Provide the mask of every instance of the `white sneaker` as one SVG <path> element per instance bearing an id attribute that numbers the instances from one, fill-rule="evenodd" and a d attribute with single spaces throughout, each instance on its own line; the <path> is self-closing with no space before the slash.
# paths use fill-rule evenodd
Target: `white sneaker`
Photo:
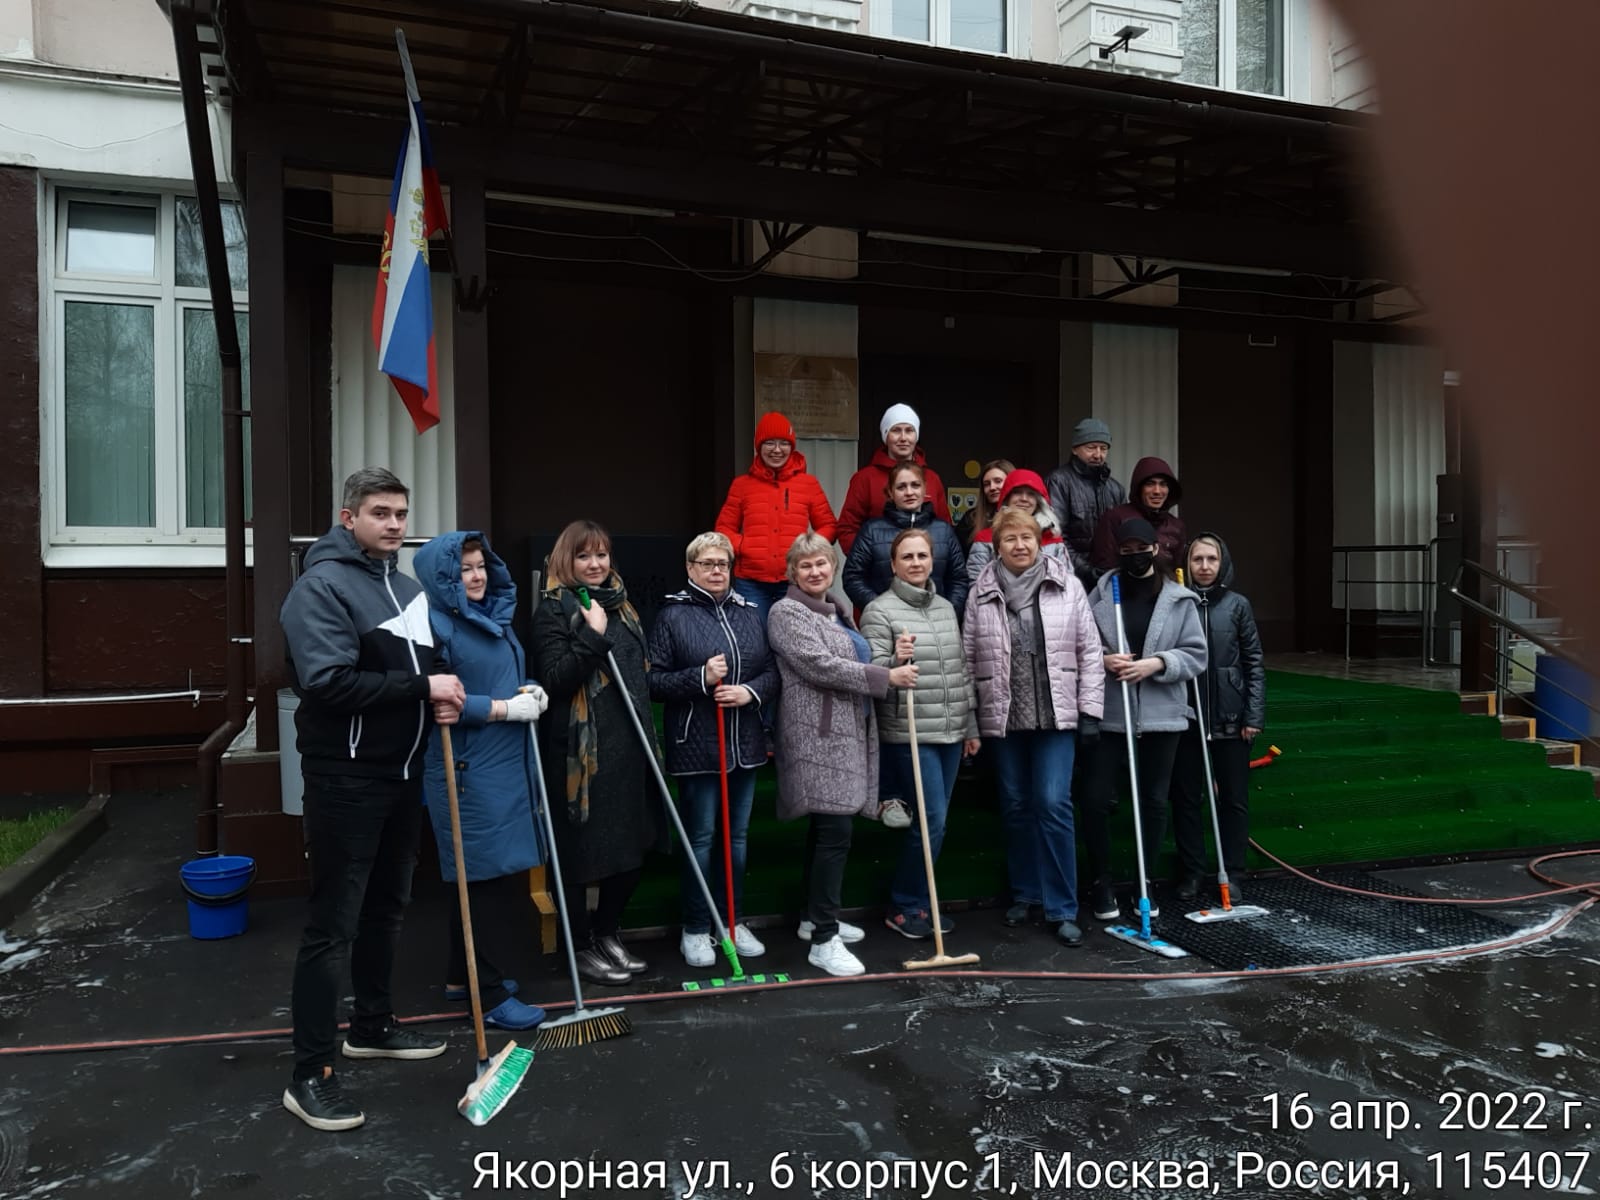
<path id="1" fill-rule="evenodd" d="M 745 924 L 741 923 L 736 925 L 733 932 L 735 947 L 741 958 L 748 958 L 759 957 L 765 953 L 766 947 Z"/>
<path id="2" fill-rule="evenodd" d="M 893 799 L 883 803 L 880 808 L 879 818 L 886 827 L 894 829 L 904 829 L 911 827 L 912 821 L 908 808 L 902 800 Z"/>
<path id="3" fill-rule="evenodd" d="M 714 965 L 717 957 L 711 935 L 707 933 L 694 933 L 684 932 L 681 937 L 680 950 L 688 966 L 696 968 L 705 968 Z"/>
<path id="4" fill-rule="evenodd" d="M 865 939 L 865 931 L 860 927 L 844 921 L 838 921 L 837 940 L 850 944 L 858 943 Z M 804 941 L 811 941 L 815 927 L 814 923 L 808 919 L 801 921 L 797 929 L 797 936 Z"/>
<path id="5" fill-rule="evenodd" d="M 808 963 L 834 976 L 857 976 L 865 973 L 864 964 L 844 945 L 841 937 L 835 937 L 824 943 L 813 945 L 808 954 Z"/>

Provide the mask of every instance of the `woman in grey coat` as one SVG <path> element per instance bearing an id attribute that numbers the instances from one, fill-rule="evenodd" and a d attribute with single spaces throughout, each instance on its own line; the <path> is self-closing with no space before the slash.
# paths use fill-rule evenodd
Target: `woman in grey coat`
<path id="1" fill-rule="evenodd" d="M 769 610 L 767 636 L 780 670 L 783 699 L 778 711 L 779 762 L 777 811 L 780 819 L 810 818 L 802 877 L 808 912 L 797 933 L 811 944 L 808 962 L 834 975 L 860 975 L 865 968 L 843 943 L 861 940 L 865 932 L 838 919 L 853 816 L 875 803 L 878 749 L 875 713 L 870 698 L 885 696 L 890 686 L 912 686 L 918 672 L 914 664 L 888 668 L 871 664 L 870 647 L 854 626 L 848 611 L 828 595 L 835 573 L 834 553 L 828 541 L 813 532 L 796 537 L 787 555 L 788 593 Z"/>
<path id="2" fill-rule="evenodd" d="M 926 530 L 913 528 L 898 533 L 890 545 L 891 586 L 864 609 L 861 623 L 875 664 L 886 667 L 915 662 L 920 671 L 915 688 L 918 753 L 931 852 L 936 860 L 943 840 L 946 815 L 963 753 L 975 754 L 979 747 L 974 695 L 962 652 L 960 627 L 953 604 L 935 592 L 931 579 L 934 560 L 933 540 Z M 899 862 L 894 875 L 886 923 L 890 929 L 912 939 L 931 937 L 930 903 L 920 830 L 914 824 L 905 831 Z M 896 689 L 877 704 L 879 737 L 893 774 L 907 783 L 913 779 L 907 694 Z M 946 917 L 944 933 L 954 927 Z"/>
<path id="3" fill-rule="evenodd" d="M 1159 559 L 1155 530 L 1148 521 L 1137 516 L 1122 523 L 1116 533 L 1120 564 L 1101 578 L 1090 599 L 1103 644 L 1106 675 L 1103 727 L 1107 734 L 1125 735 L 1130 717 L 1124 710 L 1122 683 L 1127 682 L 1132 703 L 1140 790 L 1138 806 L 1146 854 L 1158 854 L 1165 836 L 1169 794 L 1179 742 L 1193 714 L 1189 701 L 1190 682 L 1207 667 L 1207 645 L 1194 593 L 1176 582 Z M 1115 921 L 1120 915 L 1110 868 L 1110 816 L 1116 805 L 1119 772 L 1126 773 L 1125 736 L 1104 736 L 1088 761 L 1082 807 L 1085 848 L 1091 881 L 1091 908 L 1097 920 Z M 1119 654 L 1111 581 L 1119 579 L 1128 652 Z M 1152 916 L 1160 911 L 1152 898 Z"/>

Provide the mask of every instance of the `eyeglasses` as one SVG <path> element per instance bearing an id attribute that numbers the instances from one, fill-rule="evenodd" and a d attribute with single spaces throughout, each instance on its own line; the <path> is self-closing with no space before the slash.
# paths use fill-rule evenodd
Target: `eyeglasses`
<path id="1" fill-rule="evenodd" d="M 723 559 L 702 559 L 700 560 L 691 560 L 692 564 L 700 567 L 709 573 L 727 572 L 731 567 L 731 561 Z"/>
<path id="2" fill-rule="evenodd" d="M 761 443 L 760 449 L 765 450 L 773 450 L 788 449 L 790 444 L 786 439 L 769 439 Z"/>

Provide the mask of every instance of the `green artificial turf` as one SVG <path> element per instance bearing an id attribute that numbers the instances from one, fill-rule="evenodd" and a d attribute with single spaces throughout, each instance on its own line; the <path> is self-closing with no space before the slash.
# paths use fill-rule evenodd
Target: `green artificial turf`
<path id="1" fill-rule="evenodd" d="M 0 869 L 9 866 L 45 837 L 72 817 L 73 809 L 58 807 L 32 813 L 22 818 L 0 820 Z"/>
<path id="2" fill-rule="evenodd" d="M 1390 859 L 1491 849 L 1555 845 L 1600 840 L 1600 807 L 1588 774 L 1548 768 L 1541 746 L 1502 740 L 1497 719 L 1461 715 L 1456 694 L 1269 671 L 1267 730 L 1255 743 L 1258 755 L 1274 744 L 1284 753 L 1269 767 L 1251 771 L 1251 836 L 1280 857 L 1299 866 Z M 942 900 L 992 899 L 1005 891 L 1003 841 L 991 778 L 977 771 L 957 782 L 937 873 Z M 774 815 L 776 778 L 770 765 L 759 775 L 750 830 L 744 909 L 747 914 L 797 913 L 803 904 L 798 884 L 807 822 L 779 822 Z M 863 819 L 856 824 L 843 898 L 847 907 L 882 906 L 889 880 L 906 834 Z M 626 917 L 630 926 L 673 924 L 679 919 L 677 856 L 652 860 Z M 1118 834 L 1112 852 L 1119 877 L 1135 875 L 1130 807 L 1124 800 L 1113 820 Z M 1173 872 L 1175 858 L 1170 833 L 1152 872 L 1159 877 Z M 1252 868 L 1272 865 L 1252 852 Z M 720 845 L 713 869 L 721 871 Z"/>

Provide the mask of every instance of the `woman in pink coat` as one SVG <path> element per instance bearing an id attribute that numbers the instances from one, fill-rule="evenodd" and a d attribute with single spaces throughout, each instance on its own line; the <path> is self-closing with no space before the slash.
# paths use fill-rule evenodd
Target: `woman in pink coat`
<path id="1" fill-rule="evenodd" d="M 1011 925 L 1024 924 L 1038 907 L 1060 941 L 1069 946 L 1081 945 L 1071 784 L 1077 738 L 1096 739 L 1103 706 L 1105 673 L 1101 640 L 1083 588 L 1064 560 L 1040 554 L 1039 528 L 1033 517 L 1017 509 L 1002 510 L 992 529 L 996 556 L 985 566 L 969 593 L 963 637 L 964 655 L 976 685 L 979 729 L 994 763 L 1006 837 L 1007 866 L 1013 902 L 1004 919 Z"/>

